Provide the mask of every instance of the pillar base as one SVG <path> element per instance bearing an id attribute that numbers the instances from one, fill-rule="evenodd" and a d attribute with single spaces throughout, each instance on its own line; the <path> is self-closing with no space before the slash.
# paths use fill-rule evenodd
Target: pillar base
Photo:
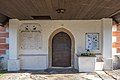
<path id="1" fill-rule="evenodd" d="M 20 60 L 16 59 L 18 60 L 14 59 L 16 60 L 12 59 L 14 60 L 8 60 L 8 71 L 19 71 L 20 69 Z"/>
<path id="2" fill-rule="evenodd" d="M 104 70 L 113 70 L 112 59 L 104 59 Z"/>

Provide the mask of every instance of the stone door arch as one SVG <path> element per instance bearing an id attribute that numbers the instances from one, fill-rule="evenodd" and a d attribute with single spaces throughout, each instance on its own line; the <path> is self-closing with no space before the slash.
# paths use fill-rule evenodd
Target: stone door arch
<path id="1" fill-rule="evenodd" d="M 73 36 L 71 32 L 64 28 L 60 28 L 56 30 L 50 35 L 49 40 L 49 62 L 48 60 L 49 64 L 49 68 L 54 67 L 59 67 L 59 66 L 54 66 L 53 66 L 52 62 L 53 64 L 53 58 L 52 60 L 53 56 L 53 53 L 52 55 L 53 51 L 52 52 L 53 48 L 52 49 L 53 45 L 52 47 L 53 43 L 52 45 L 53 39 L 54 38 L 56 34 L 60 33 L 64 32 L 63 33 L 67 34 L 70 38 L 71 44 L 70 43 L 71 47 L 71 50 L 70 51 L 71 55 L 70 60 L 71 58 L 70 63 L 71 63 L 70 66 L 66 66 L 67 67 L 74 67 L 74 51 L 75 47 L 74 49 L 75 45 L 75 41 Z M 61 67 L 65 67 L 64 66 L 60 66 Z"/>

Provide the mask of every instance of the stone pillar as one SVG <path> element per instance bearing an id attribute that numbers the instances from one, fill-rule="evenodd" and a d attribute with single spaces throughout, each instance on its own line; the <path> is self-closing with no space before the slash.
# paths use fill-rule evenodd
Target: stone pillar
<path id="1" fill-rule="evenodd" d="M 20 63 L 18 57 L 18 30 L 19 24 L 19 20 L 15 19 L 11 19 L 9 22 L 9 53 L 8 66 L 8 71 L 19 71 L 20 69 Z"/>
<path id="2" fill-rule="evenodd" d="M 104 70 L 112 70 L 113 69 L 112 66 L 113 68 L 112 63 L 112 19 L 107 18 L 103 18 L 105 19 L 102 19 L 102 28 L 103 42 L 103 50 L 102 54 L 103 52 L 104 66 Z"/>

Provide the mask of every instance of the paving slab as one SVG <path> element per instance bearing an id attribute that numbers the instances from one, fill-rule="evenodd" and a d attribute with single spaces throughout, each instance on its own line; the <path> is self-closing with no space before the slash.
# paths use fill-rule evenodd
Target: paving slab
<path id="1" fill-rule="evenodd" d="M 68 72 L 68 74 L 66 70 L 64 74 L 62 70 L 62 73 L 52 72 L 52 74 L 50 70 L 50 72 L 42 71 L 23 71 L 17 72 L 11 73 L 13 72 L 4 74 L 0 77 L 0 80 L 120 80 L 120 70 L 115 70 L 111 71 L 98 71 L 91 73 L 81 73 L 77 72 L 73 73 L 69 73 L 70 71 Z"/>

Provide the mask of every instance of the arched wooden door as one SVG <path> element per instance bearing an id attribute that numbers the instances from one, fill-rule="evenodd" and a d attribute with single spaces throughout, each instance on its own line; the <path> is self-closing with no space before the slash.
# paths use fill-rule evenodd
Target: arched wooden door
<path id="1" fill-rule="evenodd" d="M 63 32 L 60 32 L 58 33 L 53 37 L 52 42 L 52 67 L 70 67 L 71 65 L 71 39 L 69 35 L 67 33 Z"/>

